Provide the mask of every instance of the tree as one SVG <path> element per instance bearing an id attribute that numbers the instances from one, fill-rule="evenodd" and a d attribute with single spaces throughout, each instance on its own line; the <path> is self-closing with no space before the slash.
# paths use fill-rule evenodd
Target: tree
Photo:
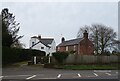
<path id="1" fill-rule="evenodd" d="M 116 39 L 116 35 L 117 36 L 115 31 L 114 33 L 114 31 L 111 27 L 100 24 L 96 24 L 96 26 L 95 24 L 91 26 L 93 26 L 92 30 L 95 26 L 96 28 L 97 29 L 99 30 L 95 31 L 98 35 L 97 38 L 98 38 L 97 42 L 98 46 L 100 49 L 101 54 L 104 54 L 104 52 L 110 50 L 111 49 L 115 49 L 113 45 L 113 44 Z M 94 35 L 95 34 L 91 35 L 94 36 Z M 94 41 L 95 41 L 95 40 L 94 39 Z M 111 45 L 112 45 L 112 46 L 111 47 Z"/>
<path id="2" fill-rule="evenodd" d="M 87 26 L 88 27 L 89 27 L 89 34 L 90 38 L 92 41 L 94 45 L 94 49 L 96 54 L 103 54 L 107 51 L 110 51 L 110 49 L 116 49 L 114 45 L 115 44 L 113 44 L 116 39 L 116 32 L 114 32 L 114 31 L 111 27 L 101 24 L 93 24 L 90 26 Z M 85 27 L 81 28 L 83 31 L 86 27 L 86 25 Z"/>
<path id="3" fill-rule="evenodd" d="M 10 11 L 6 8 L 4 8 L 1 13 L 2 15 L 2 44 L 3 46 L 12 47 L 10 46 L 16 47 L 16 45 L 21 45 L 19 41 L 19 39 L 20 39 L 24 36 L 18 36 L 19 28 L 20 30 L 19 24 L 21 23 L 17 23 L 15 20 L 15 16 L 11 13 L 8 12 Z"/>
<path id="4" fill-rule="evenodd" d="M 84 25 L 86 26 L 80 27 L 80 28 L 77 34 L 77 38 L 82 38 L 82 36 L 85 30 L 89 33 L 90 31 L 90 26 Z"/>
<path id="5" fill-rule="evenodd" d="M 100 48 L 98 47 L 100 47 L 99 44 L 98 37 L 99 39 L 98 32 L 99 31 L 97 26 L 96 25 L 92 25 L 92 27 L 90 29 L 92 33 L 91 32 L 90 36 L 92 39 L 94 45 L 94 49 L 96 54 L 100 54 L 99 53 Z"/>

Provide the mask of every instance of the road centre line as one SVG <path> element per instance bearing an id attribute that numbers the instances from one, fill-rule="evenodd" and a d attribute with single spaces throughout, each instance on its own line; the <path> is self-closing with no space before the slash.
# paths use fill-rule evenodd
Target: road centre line
<path id="1" fill-rule="evenodd" d="M 56 77 L 59 78 L 61 77 L 61 74 L 60 74 Z"/>
<path id="2" fill-rule="evenodd" d="M 98 74 L 94 73 L 92 73 L 96 76 L 98 76 Z"/>
<path id="3" fill-rule="evenodd" d="M 80 77 L 82 76 L 80 74 L 76 74 Z"/>
<path id="4" fill-rule="evenodd" d="M 36 75 L 33 75 L 33 76 L 26 78 L 28 80 L 32 78 L 36 77 Z"/>
<path id="5" fill-rule="evenodd" d="M 108 73 L 104 73 L 110 76 L 112 74 Z"/>

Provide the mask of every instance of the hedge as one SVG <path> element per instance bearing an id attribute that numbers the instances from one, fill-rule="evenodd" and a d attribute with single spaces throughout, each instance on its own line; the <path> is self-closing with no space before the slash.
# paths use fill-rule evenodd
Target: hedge
<path id="1" fill-rule="evenodd" d="M 54 56 L 55 58 L 58 62 L 59 64 L 63 64 L 64 60 L 68 57 L 69 53 L 67 52 L 54 52 L 53 54 L 53 58 Z"/>
<path id="2" fill-rule="evenodd" d="M 7 47 L 2 47 L 2 64 L 4 65 L 18 62 L 22 61 L 26 61 L 31 60 L 31 57 L 34 56 L 45 56 L 45 52 L 39 50 L 25 49 L 9 48 Z"/>

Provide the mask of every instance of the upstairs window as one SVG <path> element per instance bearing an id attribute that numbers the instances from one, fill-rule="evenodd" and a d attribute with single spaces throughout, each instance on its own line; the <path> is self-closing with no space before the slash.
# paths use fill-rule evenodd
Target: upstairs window
<path id="1" fill-rule="evenodd" d="M 44 47 L 41 47 L 41 49 L 44 49 Z"/>
<path id="2" fill-rule="evenodd" d="M 32 45 L 34 45 L 34 42 L 32 42 Z"/>

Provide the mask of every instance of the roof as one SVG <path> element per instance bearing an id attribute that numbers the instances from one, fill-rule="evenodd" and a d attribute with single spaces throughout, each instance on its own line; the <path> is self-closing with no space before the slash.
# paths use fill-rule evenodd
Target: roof
<path id="1" fill-rule="evenodd" d="M 36 36 L 34 36 L 30 38 L 35 38 L 39 40 L 39 42 L 35 43 L 32 47 L 36 45 L 41 42 L 43 44 L 48 47 L 49 47 L 48 44 L 51 44 L 54 39 L 52 38 L 40 38 Z"/>
<path id="2" fill-rule="evenodd" d="M 54 39 L 50 38 L 47 38 L 43 39 L 39 39 L 41 43 L 45 45 L 46 46 L 48 46 L 48 44 L 51 44 Z"/>
<path id="3" fill-rule="evenodd" d="M 63 42 L 58 45 L 59 46 L 63 46 L 72 45 L 79 44 L 79 42 L 84 38 L 79 38 L 75 39 L 69 40 Z"/>

